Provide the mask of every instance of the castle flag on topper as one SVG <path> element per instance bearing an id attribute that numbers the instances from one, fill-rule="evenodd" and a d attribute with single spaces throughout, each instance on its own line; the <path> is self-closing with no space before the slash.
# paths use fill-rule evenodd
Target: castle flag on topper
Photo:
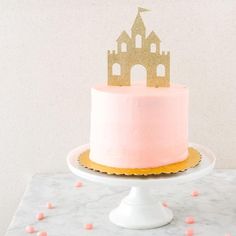
<path id="1" fill-rule="evenodd" d="M 131 83 L 130 78 L 130 72 L 133 65 L 139 64 L 145 67 L 147 72 L 146 85 L 149 87 L 169 87 L 170 83 L 170 53 L 166 52 L 160 51 L 160 40 L 153 30 L 146 38 L 146 29 L 144 24 L 140 13 L 143 12 L 150 11 L 143 8 L 138 8 L 138 12 L 134 22 L 131 29 L 131 38 L 126 31 L 122 32 L 116 41 L 117 41 L 117 52 L 114 50 L 108 52 L 108 85 L 119 86 L 130 86 Z"/>
<path id="2" fill-rule="evenodd" d="M 138 7 L 138 13 L 148 11 L 150 10 L 144 8 Z"/>

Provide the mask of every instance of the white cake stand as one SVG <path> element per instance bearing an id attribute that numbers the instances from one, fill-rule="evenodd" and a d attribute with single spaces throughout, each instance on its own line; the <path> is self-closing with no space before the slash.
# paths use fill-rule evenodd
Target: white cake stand
<path id="1" fill-rule="evenodd" d="M 73 150 L 68 154 L 67 163 L 72 173 L 85 179 L 95 182 L 117 186 L 126 186 L 131 187 L 130 193 L 123 199 L 118 207 L 112 210 L 109 216 L 111 222 L 122 227 L 132 229 L 149 229 L 159 227 L 168 224 L 173 218 L 173 213 L 169 208 L 165 208 L 159 201 L 150 194 L 150 189 L 155 188 L 162 185 L 163 186 L 190 181 L 200 178 L 208 174 L 213 169 L 215 162 L 215 156 L 209 149 L 197 144 L 191 144 L 189 145 L 199 150 L 202 156 L 202 159 L 199 165 L 184 172 L 177 173 L 177 174 L 146 177 L 118 176 L 110 175 L 90 170 L 80 166 L 77 160 L 80 153 L 88 149 L 89 145 L 83 145 Z"/>

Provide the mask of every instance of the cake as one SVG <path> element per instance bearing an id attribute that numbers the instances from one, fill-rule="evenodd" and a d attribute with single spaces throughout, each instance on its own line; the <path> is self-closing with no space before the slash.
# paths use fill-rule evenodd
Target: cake
<path id="1" fill-rule="evenodd" d="M 183 162 L 190 157 L 188 143 L 188 87 L 181 85 L 175 85 L 170 82 L 170 52 L 165 52 L 160 50 L 160 40 L 154 31 L 146 35 L 146 29 L 140 13 L 147 10 L 140 7 L 131 30 L 131 36 L 124 30 L 117 40 L 117 50 L 108 51 L 108 80 L 107 84 L 94 86 L 91 90 L 91 115 L 90 138 L 90 148 L 85 166 L 90 167 L 86 163 L 90 162 L 93 164 L 92 169 L 100 170 L 105 168 L 128 169 L 142 169 L 155 168 Z M 132 83 L 130 74 L 133 66 L 138 64 L 141 65 L 146 69 L 146 80 L 141 83 Z"/>
<path id="2" fill-rule="evenodd" d="M 119 87 L 113 86 L 97 86 L 92 89 L 91 129 L 90 134 L 90 159 L 95 162 L 103 165 L 121 168 L 148 168 L 161 166 L 182 161 L 187 158 L 188 154 L 188 89 L 183 86 L 172 85 L 169 87 L 155 88 L 142 85 L 124 86 Z"/>

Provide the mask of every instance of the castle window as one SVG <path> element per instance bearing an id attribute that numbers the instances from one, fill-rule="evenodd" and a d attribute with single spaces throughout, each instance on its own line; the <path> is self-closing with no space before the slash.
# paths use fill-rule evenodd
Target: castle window
<path id="1" fill-rule="evenodd" d="M 157 50 L 156 44 L 155 43 L 151 43 L 150 46 L 150 51 L 153 53 L 155 53 Z"/>
<path id="2" fill-rule="evenodd" d="M 120 64 L 116 63 L 115 62 L 112 66 L 112 75 L 120 75 L 121 73 L 121 69 Z"/>
<path id="3" fill-rule="evenodd" d="M 138 48 L 142 48 L 142 36 L 138 34 L 137 34 L 135 38 L 135 47 Z"/>
<path id="4" fill-rule="evenodd" d="M 121 45 L 121 52 L 127 52 L 127 45 L 124 41 Z"/>
<path id="5" fill-rule="evenodd" d="M 156 71 L 156 75 L 159 76 L 165 76 L 165 66 L 163 64 L 159 64 L 157 67 Z"/>

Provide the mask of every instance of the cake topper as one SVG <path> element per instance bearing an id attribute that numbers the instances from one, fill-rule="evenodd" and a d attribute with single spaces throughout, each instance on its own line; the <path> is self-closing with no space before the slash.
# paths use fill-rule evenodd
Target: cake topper
<path id="1" fill-rule="evenodd" d="M 169 87 L 170 81 L 170 56 L 169 52 L 160 51 L 160 40 L 153 30 L 146 38 L 146 29 L 140 14 L 141 12 L 150 11 L 143 8 L 138 8 L 138 12 L 132 27 L 131 30 L 131 38 L 126 31 L 122 32 L 116 41 L 117 41 L 117 52 L 114 50 L 108 52 L 108 85 L 119 86 L 130 86 L 131 84 L 130 74 L 131 68 L 135 65 L 139 64 L 145 67 L 147 72 L 146 85 L 149 87 Z"/>

